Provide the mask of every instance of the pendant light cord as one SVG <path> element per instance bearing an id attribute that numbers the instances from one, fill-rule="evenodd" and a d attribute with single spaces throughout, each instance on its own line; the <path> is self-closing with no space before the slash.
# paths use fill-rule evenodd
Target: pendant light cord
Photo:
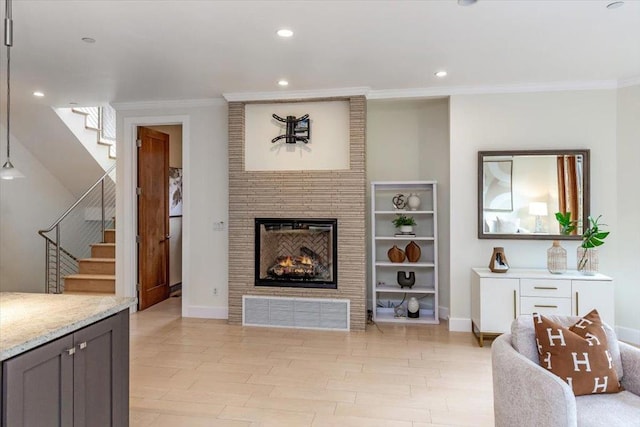
<path id="1" fill-rule="evenodd" d="M 11 0 L 6 0 L 5 14 L 4 43 L 7 50 L 7 105 L 6 114 L 7 146 L 7 161 L 10 161 L 10 99 L 11 95 L 10 84 L 10 66 L 11 62 L 10 55 L 11 49 L 13 42 L 13 33 L 12 10 Z"/>

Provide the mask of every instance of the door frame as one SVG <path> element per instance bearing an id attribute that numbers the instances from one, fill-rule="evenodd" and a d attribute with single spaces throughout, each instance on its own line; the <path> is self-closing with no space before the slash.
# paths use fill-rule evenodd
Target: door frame
<path id="1" fill-rule="evenodd" d="M 118 155 L 116 161 L 117 186 L 116 195 L 116 295 L 126 297 L 138 297 L 136 288 L 138 273 L 138 250 L 136 240 L 138 226 L 137 222 L 137 197 L 135 189 L 137 182 L 137 149 L 136 144 L 138 127 L 143 126 L 170 125 L 182 125 L 182 135 L 183 188 L 182 255 L 182 314 L 186 313 L 188 305 L 190 288 L 189 284 L 190 260 L 189 256 L 190 242 L 190 159 L 189 155 L 190 135 L 189 116 L 185 115 L 135 117 L 124 118 L 123 136 L 122 144 L 118 146 Z"/>

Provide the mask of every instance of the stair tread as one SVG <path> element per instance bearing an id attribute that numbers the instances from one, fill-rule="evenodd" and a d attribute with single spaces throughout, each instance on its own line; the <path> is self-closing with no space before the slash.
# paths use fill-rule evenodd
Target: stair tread
<path id="1" fill-rule="evenodd" d="M 94 243 L 89 246 L 99 246 L 108 247 L 115 246 L 115 243 Z"/>
<path id="2" fill-rule="evenodd" d="M 114 232 L 117 230 L 114 228 L 107 228 L 106 227 L 105 232 Z"/>
<path id="3" fill-rule="evenodd" d="M 83 258 L 78 260 L 78 261 L 83 262 L 92 262 L 111 263 L 115 263 L 115 258 L 105 258 L 94 257 L 90 258 Z"/>
<path id="4" fill-rule="evenodd" d="M 115 280 L 116 276 L 114 275 L 91 274 L 90 274 L 74 274 L 63 277 L 66 279 L 79 279 L 100 280 Z"/>

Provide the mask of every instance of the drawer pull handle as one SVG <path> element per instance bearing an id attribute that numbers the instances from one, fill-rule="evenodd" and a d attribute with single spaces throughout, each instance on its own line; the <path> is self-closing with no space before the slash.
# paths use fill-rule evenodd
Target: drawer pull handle
<path id="1" fill-rule="evenodd" d="M 87 342 L 83 342 L 79 344 L 79 349 L 83 350 L 84 349 L 87 347 Z"/>
<path id="2" fill-rule="evenodd" d="M 576 290 L 576 311 L 575 315 L 578 316 L 579 316 L 578 311 L 579 313 L 579 294 Z"/>
<path id="3" fill-rule="evenodd" d="M 75 347 L 65 350 L 69 356 L 74 355 L 76 351 Z"/>
<path id="4" fill-rule="evenodd" d="M 538 286 L 534 286 L 534 289 L 543 290 L 558 290 L 558 288 L 556 287 L 550 287 Z"/>
<path id="5" fill-rule="evenodd" d="M 536 305 L 538 304 L 534 305 L 534 307 L 539 308 L 558 308 L 558 306 L 556 305 Z"/>

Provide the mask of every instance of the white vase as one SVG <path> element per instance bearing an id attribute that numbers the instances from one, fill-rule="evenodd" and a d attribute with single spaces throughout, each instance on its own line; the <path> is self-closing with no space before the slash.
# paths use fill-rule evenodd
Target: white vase
<path id="1" fill-rule="evenodd" d="M 413 232 L 413 226 L 409 225 L 402 225 L 399 227 L 399 231 L 404 234 L 414 233 Z"/>
<path id="2" fill-rule="evenodd" d="M 407 205 L 409 206 L 410 210 L 414 211 L 417 210 L 420 205 L 421 201 L 417 194 L 411 193 L 408 198 L 407 201 Z"/>
<path id="3" fill-rule="evenodd" d="M 407 305 L 408 317 L 413 318 L 418 318 L 419 316 L 419 303 L 416 297 L 411 297 L 409 300 Z"/>
<path id="4" fill-rule="evenodd" d="M 559 241 L 555 240 L 552 245 L 552 247 L 547 250 L 547 266 L 550 273 L 555 274 L 561 274 L 566 272 L 567 268 L 567 253 L 565 249 L 561 246 Z"/>

